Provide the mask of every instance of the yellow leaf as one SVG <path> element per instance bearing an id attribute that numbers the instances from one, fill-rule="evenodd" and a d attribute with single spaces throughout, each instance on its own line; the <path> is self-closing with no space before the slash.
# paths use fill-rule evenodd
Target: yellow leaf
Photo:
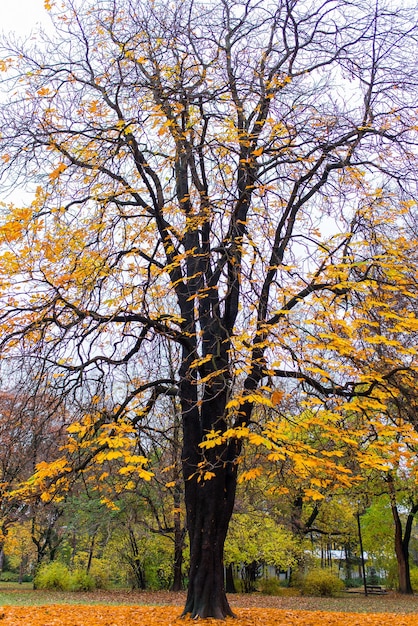
<path id="1" fill-rule="evenodd" d="M 66 166 L 64 163 L 60 163 L 49 175 L 50 180 L 55 180 L 59 177 L 62 172 L 66 170 Z"/>
<path id="2" fill-rule="evenodd" d="M 206 471 L 204 474 L 203 479 L 205 480 L 209 480 L 214 477 L 215 477 L 216 474 L 215 473 L 210 471 Z"/>
<path id="3" fill-rule="evenodd" d="M 306 496 L 310 498 L 315 501 L 316 500 L 321 500 L 325 498 L 325 496 L 317 490 L 313 489 L 306 488 L 304 491 Z"/>
<path id="4" fill-rule="evenodd" d="M 239 399 L 235 398 L 234 398 L 227 403 L 226 408 L 228 409 L 235 408 L 239 408 L 241 404 L 241 402 Z"/>
<path id="5" fill-rule="evenodd" d="M 251 480 L 261 475 L 263 471 L 262 468 L 251 468 L 251 469 L 244 472 L 239 476 L 238 482 L 240 483 Z"/>

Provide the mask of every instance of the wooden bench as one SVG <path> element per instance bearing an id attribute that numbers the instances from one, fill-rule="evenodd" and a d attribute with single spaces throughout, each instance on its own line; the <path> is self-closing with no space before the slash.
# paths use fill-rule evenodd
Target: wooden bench
<path id="1" fill-rule="evenodd" d="M 366 585 L 367 593 L 368 594 L 386 594 L 387 592 L 386 588 L 385 588 L 380 585 Z M 364 594 L 364 587 L 360 588 L 352 589 L 346 589 L 345 592 L 351 594 Z"/>
<path id="2" fill-rule="evenodd" d="M 385 588 L 380 585 L 366 585 L 366 587 L 367 593 L 376 594 L 383 594 L 387 593 L 387 590 Z"/>

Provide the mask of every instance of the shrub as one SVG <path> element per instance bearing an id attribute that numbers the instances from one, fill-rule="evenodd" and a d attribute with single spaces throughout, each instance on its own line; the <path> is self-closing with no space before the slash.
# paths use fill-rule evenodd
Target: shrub
<path id="1" fill-rule="evenodd" d="M 100 589 L 108 589 L 110 586 L 110 578 L 111 564 L 105 560 L 101 559 L 93 558 L 90 569 L 89 574 L 94 579 L 95 588 Z"/>
<path id="2" fill-rule="evenodd" d="M 21 581 L 22 583 L 33 582 L 33 576 L 30 574 L 24 574 L 22 577 Z"/>
<path id="3" fill-rule="evenodd" d="M 363 579 L 360 577 L 356 577 L 352 578 L 345 578 L 344 583 L 346 588 L 356 588 L 361 587 L 365 584 L 364 583 Z"/>
<path id="4" fill-rule="evenodd" d="M 172 571 L 171 564 L 162 562 L 163 563 L 152 564 L 148 564 L 145 568 L 146 587 L 151 590 L 155 591 L 163 589 L 170 589 L 172 582 Z"/>
<path id="5" fill-rule="evenodd" d="M 2 571 L 0 574 L 0 581 L 5 582 L 18 582 L 19 580 L 19 574 L 15 572 L 7 571 Z"/>
<path id="6" fill-rule="evenodd" d="M 83 570 L 77 569 L 72 572 L 62 563 L 58 561 L 51 562 L 42 564 L 35 575 L 34 582 L 35 587 L 39 589 L 69 591 L 89 591 L 95 588 L 95 582 L 94 578 Z"/>
<path id="7" fill-rule="evenodd" d="M 262 579 L 258 584 L 258 589 L 262 594 L 274 596 L 280 596 L 291 597 L 299 595 L 299 590 L 295 588 L 285 587 L 283 585 L 278 579 L 273 578 L 269 579 Z"/>
<path id="8" fill-rule="evenodd" d="M 92 575 L 89 574 L 83 570 L 77 569 L 70 573 L 69 585 L 70 591 L 92 591 L 95 587 L 95 581 Z"/>
<path id="9" fill-rule="evenodd" d="M 394 560 L 389 564 L 385 584 L 388 589 L 395 590 L 397 589 L 399 584 L 397 562 Z"/>
<path id="10" fill-rule="evenodd" d="M 416 568 L 411 568 L 410 574 L 411 582 L 412 587 L 415 593 L 418 593 L 418 568 L 414 567 Z"/>
<path id="11" fill-rule="evenodd" d="M 377 585 L 381 584 L 381 582 L 380 578 L 377 574 L 375 568 L 372 567 L 369 572 L 369 573 L 366 577 L 367 584 L 373 585 Z"/>
<path id="12" fill-rule="evenodd" d="M 263 579 L 259 581 L 258 588 L 261 593 L 267 595 L 276 596 L 281 594 L 282 589 L 278 580 L 274 578 L 268 579 Z"/>
<path id="13" fill-rule="evenodd" d="M 71 575 L 67 567 L 62 563 L 57 561 L 45 563 L 40 566 L 34 578 L 34 586 L 39 589 L 58 590 L 69 590 L 71 585 Z"/>
<path id="14" fill-rule="evenodd" d="M 281 587 L 279 595 L 283 597 L 296 597 L 301 595 L 300 591 L 298 588 L 294 587 Z"/>
<path id="15" fill-rule="evenodd" d="M 309 572 L 303 580 L 301 590 L 304 595 L 321 596 L 333 596 L 344 589 L 344 583 L 334 574 L 327 570 L 317 569 Z"/>

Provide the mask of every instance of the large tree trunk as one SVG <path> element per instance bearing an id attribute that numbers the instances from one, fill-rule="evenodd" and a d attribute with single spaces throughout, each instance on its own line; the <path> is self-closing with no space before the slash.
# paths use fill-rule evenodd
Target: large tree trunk
<path id="1" fill-rule="evenodd" d="M 387 479 L 389 488 L 389 492 L 392 514 L 394 520 L 395 530 L 395 551 L 397 559 L 398 575 L 399 585 L 398 589 L 400 593 L 407 594 L 413 594 L 413 589 L 411 583 L 409 557 L 409 546 L 413 522 L 415 515 L 418 511 L 418 505 L 414 504 L 409 512 L 406 523 L 404 533 L 402 527 L 402 522 L 399 513 L 396 501 L 396 493 L 393 478 L 390 474 Z"/>
<path id="2" fill-rule="evenodd" d="M 392 506 L 392 512 L 395 523 L 395 551 L 397 559 L 399 584 L 399 593 L 412 594 L 414 593 L 411 582 L 409 556 L 409 546 L 413 522 L 415 515 L 418 511 L 418 505 L 413 505 L 407 517 L 404 533 L 402 538 L 402 527 L 400 517 L 396 506 Z"/>
<path id="3" fill-rule="evenodd" d="M 397 559 L 398 573 L 399 587 L 398 589 L 400 593 L 409 594 L 413 594 L 410 576 L 409 555 L 409 546 L 406 545 L 402 537 L 402 527 L 397 507 L 392 506 L 392 511 L 395 523 L 395 551 Z"/>
<path id="4" fill-rule="evenodd" d="M 395 548 L 397 559 L 399 585 L 398 589 L 400 593 L 409 594 L 413 594 L 413 591 L 411 583 L 410 574 L 409 557 L 408 550 L 405 554 L 402 545 L 400 547 L 397 541 L 395 544 Z"/>
<path id="5" fill-rule="evenodd" d="M 188 593 L 183 615 L 205 618 L 210 617 L 221 619 L 234 615 L 227 600 L 224 584 L 223 550 L 229 522 L 232 514 L 235 498 L 237 479 L 237 466 L 236 462 L 240 449 L 240 443 L 234 440 L 208 449 L 203 453 L 201 443 L 207 433 L 213 429 L 222 432 L 226 431 L 225 408 L 227 400 L 227 392 L 224 378 L 206 390 L 206 396 L 200 405 L 196 401 L 195 386 L 185 383 L 183 387 L 182 407 L 183 411 L 183 470 L 185 482 L 185 499 L 187 518 L 187 525 L 190 541 L 190 565 Z"/>
<path id="6" fill-rule="evenodd" d="M 186 604 L 183 614 L 189 614 L 193 617 L 210 617 L 222 619 L 233 614 L 228 602 L 224 586 L 224 575 L 223 552 L 226 535 L 231 512 L 231 503 L 228 499 L 225 487 L 225 477 L 226 471 L 219 472 L 216 477 L 206 481 L 202 481 L 196 488 L 186 489 L 186 506 L 191 509 L 191 523 L 189 527 L 190 545 L 190 567 L 188 592 Z"/>

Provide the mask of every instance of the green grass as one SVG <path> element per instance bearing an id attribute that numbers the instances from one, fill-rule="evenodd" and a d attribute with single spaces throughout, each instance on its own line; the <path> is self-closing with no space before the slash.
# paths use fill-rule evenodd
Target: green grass
<path id="1" fill-rule="evenodd" d="M 301 610 L 364 613 L 418 613 L 418 596 L 403 596 L 399 594 L 391 593 L 380 596 L 370 596 L 366 598 L 360 594 L 343 594 L 339 597 L 331 598 L 308 597 L 304 596 L 290 597 L 265 596 L 257 594 L 236 594 L 228 596 L 232 606 L 245 608 L 254 607 L 263 607 L 278 608 L 288 610 Z M 85 605 L 172 605 L 184 606 L 185 598 L 185 593 L 155 592 L 144 592 L 124 590 L 85 592 L 72 592 L 33 590 L 30 582 L 21 584 L 0 582 L 0 606 L 37 606 L 54 604 Z"/>
<path id="2" fill-rule="evenodd" d="M 108 591 L 82 592 L 54 591 L 48 590 L 34 590 L 31 582 L 21 584 L 0 582 L 0 605 L 17 606 L 39 606 L 53 604 L 64 604 L 75 605 L 82 604 L 86 605 L 103 604 L 121 605 L 128 604 L 146 604 L 139 600 L 138 594 L 133 594 L 125 592 Z"/>

